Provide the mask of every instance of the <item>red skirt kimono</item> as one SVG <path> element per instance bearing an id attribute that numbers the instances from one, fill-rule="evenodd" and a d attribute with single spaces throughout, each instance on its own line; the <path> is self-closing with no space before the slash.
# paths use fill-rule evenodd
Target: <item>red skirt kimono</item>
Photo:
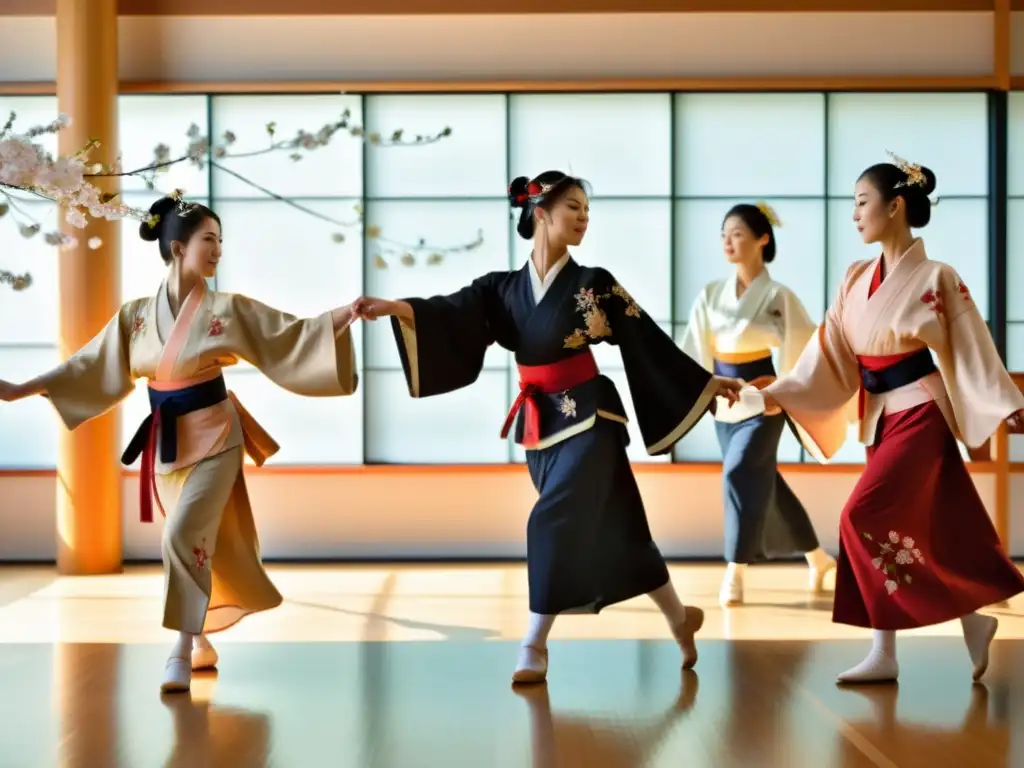
<path id="1" fill-rule="evenodd" d="M 884 630 L 900 630 L 936 624 L 960 617 L 1024 592 L 1024 577 L 1007 556 L 957 447 L 957 442 L 936 403 L 931 402 L 881 417 L 875 442 L 869 449 L 866 467 L 841 514 L 840 541 L 833 622 Z"/>

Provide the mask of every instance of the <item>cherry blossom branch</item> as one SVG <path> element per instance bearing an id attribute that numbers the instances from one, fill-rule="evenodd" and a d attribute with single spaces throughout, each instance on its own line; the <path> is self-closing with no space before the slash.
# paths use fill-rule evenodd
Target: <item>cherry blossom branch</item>
<path id="1" fill-rule="evenodd" d="M 71 122 L 64 114 L 48 125 L 37 126 L 20 135 L 12 133 L 16 115 L 12 112 L 0 132 L 0 218 L 12 210 L 30 223 L 18 222 L 19 234 L 30 239 L 41 232 L 41 224 L 20 207 L 8 190 L 24 192 L 64 207 L 66 220 L 76 228 L 85 228 L 89 217 L 113 220 L 125 218 L 153 221 L 150 212 L 132 208 L 118 201 L 118 195 L 103 193 L 91 180 L 106 177 L 136 177 L 142 179 L 148 189 L 156 190 L 156 177 L 173 166 L 187 162 L 202 170 L 208 164 L 276 200 L 341 229 L 362 226 L 363 208 L 355 206 L 357 217 L 354 221 L 342 221 L 328 216 L 272 191 L 224 165 L 223 160 L 254 157 L 288 150 L 291 161 L 301 161 L 307 153 L 327 145 L 340 131 L 376 148 L 390 148 L 424 146 L 436 143 L 452 135 L 449 126 L 433 135 L 418 134 L 408 139 L 403 129 L 396 129 L 387 139 L 351 121 L 351 114 L 347 109 L 338 120 L 327 124 L 314 134 L 300 129 L 292 139 L 276 139 L 276 122 L 264 126 L 270 143 L 260 149 L 237 152 L 230 151 L 238 139 L 232 131 L 225 132 L 221 143 L 214 147 L 197 125 L 192 124 L 186 132 L 189 143 L 185 154 L 172 158 L 170 148 L 163 143 L 155 147 L 153 163 L 125 172 L 119 157 L 111 166 L 89 162 L 89 154 L 100 145 L 93 139 L 72 156 L 53 158 L 31 139 L 47 134 L 54 134 Z M 407 266 L 415 265 L 419 253 L 428 265 L 439 264 L 446 254 L 474 251 L 483 243 L 482 229 L 469 243 L 445 247 L 431 246 L 422 237 L 415 243 L 405 243 L 384 237 L 379 227 L 366 226 L 363 234 L 378 247 L 373 261 L 378 268 L 388 268 L 387 254 Z M 65 248 L 77 246 L 77 238 L 58 231 L 43 234 L 48 244 Z M 31 284 L 31 276 L 0 272 L 0 282 L 21 290 Z M 345 242 L 343 232 L 335 231 L 330 234 L 335 243 Z M 97 237 L 88 242 L 92 249 L 102 245 Z"/>

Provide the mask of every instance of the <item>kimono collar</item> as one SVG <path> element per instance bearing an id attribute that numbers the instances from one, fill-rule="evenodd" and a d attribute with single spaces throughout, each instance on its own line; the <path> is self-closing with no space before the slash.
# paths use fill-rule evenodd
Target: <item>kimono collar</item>
<path id="1" fill-rule="evenodd" d="M 539 275 L 536 265 L 533 261 L 532 254 L 528 261 L 528 267 L 533 288 L 535 295 L 544 293 L 551 285 L 557 277 L 560 272 L 568 262 L 570 255 L 568 250 L 555 264 L 551 265 L 543 279 Z"/>
<path id="2" fill-rule="evenodd" d="M 902 255 L 891 272 L 909 273 L 921 263 L 928 259 L 922 238 L 918 237 L 913 240 L 911 244 Z M 876 258 L 874 271 L 880 270 L 884 258 L 881 254 Z M 886 273 L 885 278 L 890 277 L 889 273 Z"/>
<path id="3" fill-rule="evenodd" d="M 747 285 L 743 292 L 742 296 L 737 296 L 737 292 L 739 287 L 739 281 L 738 274 L 734 271 L 729 282 L 731 291 L 731 299 L 735 300 L 743 298 L 749 294 L 754 295 L 755 292 L 766 287 L 771 281 L 771 277 L 767 268 L 765 266 L 760 273 Z"/>
<path id="4" fill-rule="evenodd" d="M 919 237 L 914 239 L 909 247 L 904 253 L 899 263 L 906 261 L 910 265 L 915 265 L 928 259 L 922 238 Z"/>

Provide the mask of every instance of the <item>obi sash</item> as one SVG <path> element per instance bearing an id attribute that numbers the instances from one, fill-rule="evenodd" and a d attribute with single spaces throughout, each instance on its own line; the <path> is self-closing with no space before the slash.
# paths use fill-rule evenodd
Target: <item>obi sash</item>
<path id="1" fill-rule="evenodd" d="M 891 391 L 919 380 L 937 371 L 932 355 L 926 346 L 913 352 L 883 356 L 857 356 L 861 381 L 859 390 L 858 415 L 861 419 L 864 415 L 865 393 L 880 394 Z"/>
<path id="2" fill-rule="evenodd" d="M 741 379 L 746 382 L 750 382 L 760 377 L 765 376 L 776 377 L 776 373 L 770 351 L 767 351 L 767 356 L 741 362 L 730 362 L 716 358 L 713 361 L 713 371 L 715 375 L 730 378 Z"/>
<path id="3" fill-rule="evenodd" d="M 535 446 L 540 441 L 540 424 L 537 395 L 542 394 L 552 394 L 571 389 L 597 377 L 600 373 L 592 352 L 588 347 L 584 352 L 551 364 L 534 366 L 518 365 L 520 391 L 507 416 L 501 431 L 502 440 L 506 438 L 520 409 L 524 409 L 523 447 Z"/>
<path id="4" fill-rule="evenodd" d="M 121 460 L 124 465 L 129 465 L 142 455 L 140 471 L 140 520 L 147 523 L 153 521 L 152 503 L 154 496 L 159 505 L 159 500 L 155 485 L 156 436 L 160 436 L 160 460 L 165 463 L 171 463 L 177 459 L 177 418 L 221 403 L 229 397 L 224 378 L 220 375 L 208 381 L 177 389 L 164 391 L 148 387 L 151 412 L 142 422 L 123 453 Z"/>

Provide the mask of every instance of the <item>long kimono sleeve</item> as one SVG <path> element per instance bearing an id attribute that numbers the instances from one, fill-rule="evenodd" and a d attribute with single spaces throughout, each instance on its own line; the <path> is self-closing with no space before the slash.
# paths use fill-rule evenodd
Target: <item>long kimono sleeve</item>
<path id="1" fill-rule="evenodd" d="M 712 372 L 714 363 L 707 314 L 707 290 L 705 289 L 693 303 L 680 346 L 683 352 L 707 370 Z"/>
<path id="2" fill-rule="evenodd" d="M 241 357 L 252 364 L 277 385 L 299 395 L 319 397 L 352 395 L 359 385 L 351 328 L 335 332 L 331 311 L 312 318 L 298 318 L 241 295 L 234 295 L 232 299 L 231 316 L 228 321 L 234 328 L 225 327 L 225 332 L 233 334 Z"/>
<path id="3" fill-rule="evenodd" d="M 607 324 L 610 331 L 605 340 L 619 347 L 638 423 L 648 454 L 657 455 L 666 453 L 691 430 L 710 407 L 718 388 L 711 373 L 679 348 L 676 344 L 614 279 L 610 274 L 604 273 L 608 288 L 600 293 L 608 297 L 601 303 L 608 317 Z"/>
<path id="4" fill-rule="evenodd" d="M 804 349 L 817 330 L 817 326 L 810 317 L 799 298 L 790 289 L 784 289 L 780 291 L 782 319 L 782 336 L 779 354 L 778 376 L 786 376 L 794 367 Z"/>
<path id="5" fill-rule="evenodd" d="M 74 430 L 83 423 L 103 414 L 127 397 L 134 389 L 129 356 L 132 325 L 140 302 L 132 302 L 124 305 L 102 330 L 81 349 L 40 379 L 46 394 L 67 429 Z"/>
<path id="6" fill-rule="evenodd" d="M 426 298 L 410 298 L 404 299 L 413 309 L 413 319 L 391 317 L 392 327 L 410 394 L 414 398 L 427 397 L 451 392 L 474 383 L 481 374 L 487 349 L 495 340 L 492 314 L 498 300 L 494 287 L 494 273 L 483 276 L 454 294 Z"/>
<path id="7" fill-rule="evenodd" d="M 945 338 L 931 345 L 938 359 L 939 367 L 962 440 L 968 447 L 977 448 L 987 441 L 1006 418 L 1024 407 L 1024 397 L 1003 365 L 988 328 L 966 286 L 953 268 L 944 267 L 940 276 L 941 290 L 945 306 L 943 327 Z"/>
<path id="8" fill-rule="evenodd" d="M 851 409 L 860 385 L 859 365 L 844 333 L 842 319 L 846 294 L 857 264 L 849 270 L 823 322 L 804 347 L 789 373 L 764 388 L 793 420 L 804 446 L 815 459 L 823 463 L 841 448 L 847 437 L 851 420 Z"/>

